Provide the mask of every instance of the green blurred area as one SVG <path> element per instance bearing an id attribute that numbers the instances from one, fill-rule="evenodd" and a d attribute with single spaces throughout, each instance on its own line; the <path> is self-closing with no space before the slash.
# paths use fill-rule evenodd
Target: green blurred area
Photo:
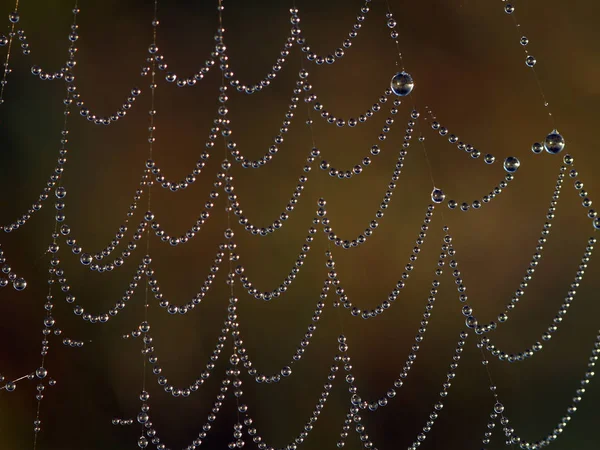
<path id="1" fill-rule="evenodd" d="M 557 0 L 515 2 L 518 30 L 499 1 L 437 0 L 418 2 L 389 1 L 397 20 L 404 65 L 416 81 L 415 91 L 403 101 L 386 142 L 376 140 L 390 108 L 355 128 L 329 126 L 313 111 L 314 139 L 324 158 L 337 168 L 352 168 L 378 142 L 383 151 L 359 177 L 340 181 L 313 167 L 302 196 L 283 229 L 267 237 L 252 236 L 233 223 L 241 261 L 258 290 L 277 288 L 293 266 L 323 196 L 336 234 L 345 238 L 358 236 L 372 220 L 388 185 L 413 105 L 422 112 L 419 130 L 426 138 L 427 158 L 415 138 L 389 208 L 367 244 L 352 250 L 333 249 L 339 276 L 352 303 L 370 309 L 388 297 L 407 264 L 429 201 L 432 181 L 458 202 L 479 199 L 503 178 L 502 160 L 517 155 L 522 165 L 510 187 L 483 209 L 466 213 L 438 206 L 412 275 L 391 310 L 367 322 L 331 307 L 332 291 L 313 340 L 290 378 L 277 385 L 258 385 L 244 373 L 244 398 L 260 432 L 274 446 L 283 447 L 302 430 L 321 392 L 341 333 L 346 334 L 358 387 L 372 400 L 384 394 L 402 369 L 422 318 L 446 224 L 450 227 L 471 304 L 483 321 L 495 320 L 520 284 L 542 229 L 563 155 L 533 155 L 529 148 L 552 130 L 537 83 L 518 41 L 522 34 L 529 37 L 528 51 L 539 61 L 535 68 L 560 131 L 592 200 L 598 199 L 597 105 L 600 95 L 600 32 L 596 26 L 600 3 L 590 0 L 569 5 Z M 140 77 L 152 36 L 153 0 L 80 2 L 77 85 L 88 107 L 100 116 L 114 113 L 135 86 L 144 92 L 124 119 L 108 127 L 93 126 L 74 111 L 69 120 L 69 155 L 63 180 L 68 191 L 66 215 L 79 245 L 98 251 L 108 244 L 123 221 L 148 157 L 149 77 Z M 121 339 L 143 320 L 143 282 L 127 308 L 106 325 L 83 323 L 55 287 L 54 315 L 65 336 L 87 342 L 83 349 L 70 349 L 53 337 L 46 366 L 58 385 L 47 389 L 41 404 L 39 450 L 135 449 L 140 427 L 114 427 L 111 419 L 137 416 L 142 374 L 141 341 Z M 41 191 L 56 162 L 63 119 L 64 81 L 43 82 L 29 74 L 33 63 L 55 72 L 66 61 L 72 2 L 21 0 L 18 11 L 33 53 L 26 58 L 14 47 L 4 104 L 0 108 L 0 226 L 22 215 Z M 544 351 L 524 363 L 508 364 L 491 358 L 490 370 L 512 423 L 519 435 L 534 441 L 548 434 L 563 416 L 583 376 L 598 327 L 600 270 L 593 256 L 569 314 Z M 439 396 L 464 320 L 450 271 L 446 269 L 422 348 L 405 385 L 388 407 L 363 415 L 377 449 L 408 447 L 425 424 Z M 0 292 L 0 373 L 10 380 L 38 368 L 48 261 L 45 251 L 54 227 L 52 198 L 25 227 L 0 239 L 10 266 L 30 282 L 23 293 L 7 288 Z M 513 316 L 492 335 L 499 347 L 514 353 L 532 345 L 546 331 L 568 290 L 593 229 L 571 180 L 567 178 L 541 265 Z M 264 304 L 236 286 L 241 327 L 246 347 L 261 372 L 271 373 L 287 365 L 309 325 L 325 277 L 326 237 L 320 230 L 300 274 L 283 297 Z M 347 118 L 363 114 L 384 91 L 396 69 L 396 48 L 385 22 L 386 4 L 377 0 L 347 54 L 332 66 L 307 65 L 314 91 L 330 113 Z M 178 88 L 158 74 L 155 159 L 167 178 L 180 179 L 189 173 L 202 151 L 216 113 L 220 75 L 216 68 L 193 88 Z M 187 386 L 205 369 L 225 316 L 229 296 L 225 261 L 204 303 L 185 316 L 169 316 L 151 297 L 150 320 L 157 356 L 170 383 Z M 225 1 L 224 23 L 231 68 L 242 81 L 253 84 L 270 70 L 289 33 L 291 1 Z M 255 225 L 266 226 L 279 216 L 294 189 L 312 145 L 302 100 L 274 161 L 257 170 L 234 165 L 232 171 L 243 212 Z M 421 448 L 479 448 L 494 400 L 472 335 L 439 420 Z M 279 132 L 300 68 L 300 50 L 295 46 L 279 76 L 261 93 L 250 96 L 229 90 L 229 116 L 239 151 L 253 160 L 263 155 Z M 222 194 L 209 220 L 195 240 L 174 248 L 152 236 L 149 250 L 165 297 L 176 305 L 189 301 L 201 286 L 227 227 Z M 216 2 L 172 1 L 159 1 L 158 45 L 173 71 L 192 75 L 211 53 L 217 21 Z M 216 397 L 231 349 L 229 341 L 211 379 L 189 398 L 171 398 L 148 372 L 152 421 L 168 448 L 185 448 L 198 434 Z M 123 295 L 143 254 L 142 245 L 119 271 L 102 274 L 85 271 L 64 244 L 60 254 L 77 303 L 93 314 L 106 311 Z M 226 150 L 217 145 L 202 175 L 189 189 L 176 193 L 154 187 L 151 205 L 163 227 L 180 235 L 192 225 L 203 208 Z M 346 37 L 363 3 L 354 0 L 298 1 L 304 34 L 314 52 L 332 53 Z M 36 382 L 23 381 L 14 393 L 0 392 L 0 450 L 32 448 Z M 310 449 L 335 448 L 350 400 L 341 371 L 326 407 L 304 447 Z M 596 433 L 599 388 L 592 382 L 576 416 L 554 449 L 596 450 L 600 445 Z M 498 160 L 491 167 L 469 157 L 429 128 L 425 112 L 429 108 L 450 132 Z M 236 417 L 229 397 L 206 442 L 207 448 L 223 448 L 230 442 Z M 501 428 L 497 427 L 490 449 L 503 447 Z M 352 430 L 345 449 L 363 448 Z M 0 0 L 0 14 L 9 14 L 15 3 Z M 141 220 L 146 207 L 139 207 L 129 231 Z"/>

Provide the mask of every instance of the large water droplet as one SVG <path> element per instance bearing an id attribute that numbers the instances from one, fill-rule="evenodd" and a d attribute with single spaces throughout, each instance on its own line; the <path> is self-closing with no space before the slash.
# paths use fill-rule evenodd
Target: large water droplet
<path id="1" fill-rule="evenodd" d="M 440 203 L 444 201 L 445 197 L 445 195 L 441 189 L 434 188 L 431 194 L 431 198 L 434 203 Z"/>
<path id="2" fill-rule="evenodd" d="M 515 157 L 507 157 L 504 163 L 504 168 L 507 172 L 512 173 L 516 172 L 518 169 L 520 165 L 520 161 Z"/>
<path id="3" fill-rule="evenodd" d="M 27 281 L 23 278 L 18 278 L 13 282 L 13 286 L 15 290 L 20 291 L 24 290 L 27 286 Z"/>
<path id="4" fill-rule="evenodd" d="M 394 93 L 399 96 L 405 96 L 409 95 L 412 91 L 414 87 L 414 82 L 410 74 L 403 71 L 398 73 L 392 78 L 391 83 L 391 88 Z"/>
<path id="5" fill-rule="evenodd" d="M 544 142 L 544 147 L 549 154 L 555 154 L 560 153 L 564 149 L 565 145 L 565 141 L 563 137 L 559 134 L 557 130 L 553 130 L 546 138 Z"/>
<path id="6" fill-rule="evenodd" d="M 83 253 L 80 258 L 81 263 L 84 265 L 89 265 L 93 262 L 93 258 L 90 254 L 86 253 Z"/>

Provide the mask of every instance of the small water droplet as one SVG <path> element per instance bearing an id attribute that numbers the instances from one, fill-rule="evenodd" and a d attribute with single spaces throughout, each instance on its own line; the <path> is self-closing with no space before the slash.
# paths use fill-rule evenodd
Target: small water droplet
<path id="1" fill-rule="evenodd" d="M 520 166 L 520 161 L 515 157 L 507 157 L 504 163 L 504 168 L 507 172 L 512 173 L 516 172 Z"/>
<path id="2" fill-rule="evenodd" d="M 526 62 L 525 60 L 527 66 L 530 67 L 534 67 L 537 61 L 536 60 L 534 56 L 530 55 L 528 57 L 527 55 Z"/>

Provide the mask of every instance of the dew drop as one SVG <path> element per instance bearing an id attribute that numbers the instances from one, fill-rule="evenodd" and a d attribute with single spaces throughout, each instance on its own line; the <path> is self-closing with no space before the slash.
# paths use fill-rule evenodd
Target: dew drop
<path id="1" fill-rule="evenodd" d="M 400 96 L 405 96 L 409 95 L 412 91 L 414 87 L 414 82 L 410 74 L 403 72 L 399 72 L 395 74 L 391 81 L 391 88 L 394 94 Z"/>

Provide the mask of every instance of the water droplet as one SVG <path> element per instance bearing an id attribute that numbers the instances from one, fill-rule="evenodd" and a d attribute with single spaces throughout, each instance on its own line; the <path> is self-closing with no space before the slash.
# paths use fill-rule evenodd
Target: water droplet
<path id="1" fill-rule="evenodd" d="M 515 157 L 507 157 L 504 163 L 504 168 L 507 172 L 512 173 L 516 172 L 518 169 L 520 165 L 520 161 Z"/>
<path id="2" fill-rule="evenodd" d="M 544 147 L 549 154 L 555 154 L 559 153 L 563 150 L 565 146 L 565 142 L 563 137 L 559 134 L 557 130 L 553 130 L 546 138 L 544 142 Z"/>
<path id="3" fill-rule="evenodd" d="M 27 281 L 23 278 L 18 278 L 13 282 L 13 286 L 15 290 L 20 291 L 24 290 L 27 286 Z"/>
<path id="4" fill-rule="evenodd" d="M 431 198 L 434 203 L 440 203 L 444 201 L 445 197 L 445 195 L 441 189 L 434 188 L 431 194 Z"/>
<path id="5" fill-rule="evenodd" d="M 511 14 L 513 13 L 515 9 L 513 5 L 509 3 L 505 5 L 504 9 L 506 13 L 507 14 Z"/>
<path id="6" fill-rule="evenodd" d="M 529 41 L 529 40 L 526 36 L 522 36 L 520 40 L 520 43 L 523 47 L 524 46 L 528 45 Z"/>
<path id="7" fill-rule="evenodd" d="M 80 260 L 83 265 L 89 265 L 92 263 L 93 259 L 93 258 L 90 254 L 86 253 L 85 253 L 81 255 Z"/>
<path id="8" fill-rule="evenodd" d="M 412 91 L 414 87 L 414 82 L 410 74 L 403 72 L 399 72 L 391 79 L 391 88 L 394 93 L 399 96 L 405 96 L 409 95 Z"/>
<path id="9" fill-rule="evenodd" d="M 465 321 L 465 323 L 467 327 L 472 329 L 477 327 L 478 326 L 478 322 L 476 318 L 473 316 L 468 316 Z"/>
<path id="10" fill-rule="evenodd" d="M 531 149 L 534 154 L 540 154 L 543 150 L 544 148 L 542 144 L 538 142 L 537 142 L 533 144 Z"/>
<path id="11" fill-rule="evenodd" d="M 138 444 L 139 448 L 146 448 L 148 445 L 148 441 L 146 437 L 145 436 L 141 436 L 138 441 Z"/>
<path id="12" fill-rule="evenodd" d="M 494 406 L 494 410 L 497 414 L 501 414 L 504 410 L 504 405 L 499 402 L 497 402 Z"/>
<path id="13" fill-rule="evenodd" d="M 536 60 L 534 56 L 530 55 L 526 57 L 526 65 L 529 67 L 534 67 L 537 61 Z"/>

